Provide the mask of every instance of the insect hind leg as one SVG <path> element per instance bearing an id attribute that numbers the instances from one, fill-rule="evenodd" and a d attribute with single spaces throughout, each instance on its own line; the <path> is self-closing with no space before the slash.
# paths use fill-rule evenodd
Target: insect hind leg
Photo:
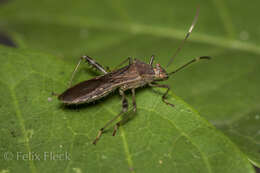
<path id="1" fill-rule="evenodd" d="M 133 108 L 133 112 L 136 113 L 137 109 L 135 95 L 135 89 L 133 88 L 131 89 L 132 95 L 132 100 Z M 116 123 L 115 127 L 114 125 L 114 130 L 112 135 L 115 136 L 116 133 L 119 127 L 120 125 L 121 127 L 121 124 L 126 120 L 123 119 Z M 128 119 L 130 118 L 129 116 Z"/>
<path id="2" fill-rule="evenodd" d="M 81 56 L 81 57 L 78 63 L 74 69 L 72 74 L 71 77 L 69 84 L 69 88 L 71 86 L 72 82 L 73 79 L 82 61 L 83 60 L 84 60 L 90 65 L 96 69 L 104 74 L 105 74 L 109 73 L 104 69 L 105 68 L 90 57 L 88 56 Z"/>
<path id="3" fill-rule="evenodd" d="M 113 122 L 118 118 L 124 113 L 127 112 L 128 108 L 128 102 L 125 95 L 123 90 L 119 89 L 119 92 L 122 97 L 122 109 L 120 113 L 111 120 L 105 124 L 105 126 L 99 130 L 98 134 L 96 138 L 93 142 L 93 144 L 96 144 L 98 140 L 99 140 L 105 129 L 106 128 Z M 117 124 L 114 128 L 113 135 L 114 136 L 116 132 L 118 127 L 120 126 L 118 125 L 117 127 Z"/>
<path id="4" fill-rule="evenodd" d="M 87 56 L 82 56 L 82 59 L 86 60 L 87 63 L 96 69 L 104 74 L 107 74 L 108 73 L 102 65 L 101 65 L 93 59 L 91 57 Z"/>
<path id="5" fill-rule="evenodd" d="M 122 112 L 127 112 L 128 108 L 128 102 L 125 95 L 124 91 L 121 89 L 119 89 L 120 94 L 122 97 Z M 118 129 L 118 127 L 119 127 L 122 120 L 118 122 L 117 122 L 115 126 L 114 125 L 114 130 L 112 134 L 114 137 L 116 133 Z"/>

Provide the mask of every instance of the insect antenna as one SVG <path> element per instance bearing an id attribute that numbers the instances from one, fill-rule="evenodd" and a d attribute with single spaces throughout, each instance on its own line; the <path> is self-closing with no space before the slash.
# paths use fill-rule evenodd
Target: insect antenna
<path id="1" fill-rule="evenodd" d="M 199 12 L 199 8 L 198 6 L 196 13 L 196 14 L 193 20 L 192 24 L 189 29 L 189 30 L 184 39 L 179 46 L 172 57 L 168 63 L 166 67 L 167 67 L 171 64 L 178 53 L 179 53 L 183 46 L 185 42 L 188 38 L 192 31 L 198 19 Z"/>
<path id="2" fill-rule="evenodd" d="M 168 77 L 169 76 L 181 70 L 191 64 L 200 60 L 204 59 L 208 60 L 212 58 L 208 56 L 203 56 L 195 58 L 183 65 L 172 72 L 168 73 Z"/>

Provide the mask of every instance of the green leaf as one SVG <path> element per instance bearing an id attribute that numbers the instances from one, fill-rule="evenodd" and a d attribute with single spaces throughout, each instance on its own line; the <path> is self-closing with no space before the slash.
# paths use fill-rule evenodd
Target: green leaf
<path id="1" fill-rule="evenodd" d="M 92 56 L 103 64 L 112 67 L 127 57 L 132 56 L 148 62 L 150 55 L 155 54 L 157 62 L 165 65 L 185 35 L 195 13 L 196 6 L 200 4 L 200 14 L 198 23 L 185 46 L 168 71 L 172 70 L 188 61 L 193 57 L 204 55 L 210 55 L 214 59 L 209 63 L 199 63 L 188 69 L 175 75 L 173 79 L 168 81 L 175 93 L 198 110 L 200 114 L 212 123 L 235 143 L 254 165 L 260 166 L 260 134 L 259 130 L 260 118 L 259 101 L 260 97 L 259 90 L 259 72 L 260 36 L 257 15 L 260 2 L 256 0 L 249 1 L 255 5 L 248 5 L 248 2 L 226 1 L 220 0 L 192 2 L 187 0 L 179 1 L 135 1 L 85 1 L 81 0 L 75 1 L 55 1 L 47 0 L 38 2 L 27 0 L 21 1 L 15 0 L 2 7 L 0 11 L 0 26 L 10 33 L 10 34 L 20 47 L 33 49 L 54 54 L 68 63 L 70 67 L 62 77 L 56 80 L 67 82 L 74 64 L 76 64 L 79 56 L 85 54 Z M 91 77 L 82 71 L 78 76 L 78 81 Z"/>
<path id="2" fill-rule="evenodd" d="M 123 116 L 131 119 L 127 123 L 120 127 L 119 132 L 114 138 L 112 134 L 112 126 L 108 129 L 96 146 L 91 143 L 99 130 L 105 123 L 118 114 L 121 108 L 121 100 L 115 93 L 95 104 L 89 104 L 72 108 L 66 108 L 55 98 L 51 96 L 51 91 L 62 92 L 66 87 L 67 79 L 74 64 L 68 64 L 56 57 L 32 51 L 0 47 L 0 65 L 1 79 L 0 83 L 1 105 L 0 135 L 2 139 L 0 146 L 2 158 L 0 167 L 1 171 L 18 172 L 58 172 L 84 172 L 191 172 L 254 172 L 250 164 L 238 148 L 226 137 L 218 131 L 189 106 L 170 92 L 169 101 L 175 104 L 174 109 L 161 101 L 162 90 L 144 88 L 137 90 L 138 113 L 134 115 L 130 112 Z M 50 153 L 60 155 L 68 153 L 69 157 L 53 158 Z M 35 160 L 37 155 L 40 160 Z M 30 157 L 28 153 L 34 153 Z"/>

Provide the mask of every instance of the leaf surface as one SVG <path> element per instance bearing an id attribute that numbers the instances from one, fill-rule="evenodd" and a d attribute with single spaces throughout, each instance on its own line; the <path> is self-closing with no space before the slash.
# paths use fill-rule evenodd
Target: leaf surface
<path id="1" fill-rule="evenodd" d="M 66 73 L 59 77 L 55 76 L 56 80 L 65 87 L 71 72 L 79 57 L 84 54 L 90 55 L 98 61 L 107 66 L 113 67 L 129 56 L 135 57 L 147 62 L 152 54 L 156 54 L 156 61 L 165 65 L 184 36 L 192 20 L 198 2 L 183 1 L 179 2 L 171 1 L 141 1 L 106 1 L 102 2 L 92 1 L 46 1 L 38 2 L 27 0 L 25 1 L 15 1 L 5 4 L 0 11 L 1 27 L 8 31 L 20 48 L 30 48 L 53 54 L 62 59 L 69 68 L 60 67 Z M 189 40 L 168 71 L 171 71 L 194 57 L 204 55 L 210 55 L 214 59 L 209 63 L 199 63 L 188 69 L 179 73 L 167 82 L 175 93 L 198 110 L 200 114 L 225 133 L 247 156 L 253 164 L 260 166 L 260 156 L 259 152 L 260 140 L 259 126 L 260 122 L 259 96 L 259 58 L 260 50 L 258 45 L 260 33 L 257 18 L 259 1 L 253 0 L 250 6 L 247 2 L 225 1 L 214 1 L 199 1 L 200 7 L 200 15 L 198 23 Z M 77 81 L 92 77 L 90 71 L 81 71 L 76 80 Z M 4 73 L 11 74 L 20 79 L 25 76 L 17 73 L 4 71 Z M 120 111 L 120 100 L 116 99 L 118 106 L 115 112 Z M 7 78 L 12 83 L 16 80 Z M 138 108 L 142 107 L 139 102 Z"/>
<path id="2" fill-rule="evenodd" d="M 70 70 L 73 66 L 67 64 L 55 57 L 45 54 L 24 50 L 1 47 L 0 51 L 1 69 L 1 131 L 3 142 L 1 142 L 1 152 L 4 156 L 9 151 L 9 158 L 4 157 L 0 169 L 12 172 L 21 172 L 21 168 L 25 172 L 51 172 L 55 169 L 62 171 L 65 167 L 67 172 L 77 171 L 88 172 L 102 172 L 106 171 L 113 172 L 156 172 L 161 171 L 168 172 L 172 171 L 185 172 L 253 172 L 248 161 L 234 144 L 226 137 L 220 133 L 211 125 L 198 115 L 199 114 L 177 97 L 171 93 L 168 100 L 175 104 L 175 109 L 161 102 L 162 90 L 155 90 L 147 88 L 143 88 L 137 91 L 138 114 L 134 115 L 130 113 L 123 116 L 131 119 L 120 128 L 116 137 L 112 136 L 112 127 L 108 129 L 96 146 L 92 144 L 99 128 L 112 118 L 118 114 L 121 107 L 120 98 L 115 94 L 95 104 L 91 104 L 70 108 L 63 107 L 56 98 L 51 97 L 51 91 L 62 91 L 66 88 L 64 76 L 68 76 Z M 66 153 L 70 154 L 68 158 L 58 159 L 54 161 L 50 153 L 60 155 Z M 39 160 L 34 159 L 24 155 L 30 153 L 39 154 Z"/>

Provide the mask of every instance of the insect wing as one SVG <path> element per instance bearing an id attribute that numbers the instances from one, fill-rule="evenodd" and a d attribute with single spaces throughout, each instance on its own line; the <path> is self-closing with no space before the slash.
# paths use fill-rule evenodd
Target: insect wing
<path id="1" fill-rule="evenodd" d="M 105 75 L 101 76 L 85 81 L 82 82 L 68 89 L 58 97 L 58 99 L 65 103 L 70 104 L 74 104 L 93 101 L 108 94 L 118 87 L 123 80 L 124 82 L 124 72 L 126 72 L 128 68 L 128 66 L 127 66 L 110 73 L 109 73 Z"/>

